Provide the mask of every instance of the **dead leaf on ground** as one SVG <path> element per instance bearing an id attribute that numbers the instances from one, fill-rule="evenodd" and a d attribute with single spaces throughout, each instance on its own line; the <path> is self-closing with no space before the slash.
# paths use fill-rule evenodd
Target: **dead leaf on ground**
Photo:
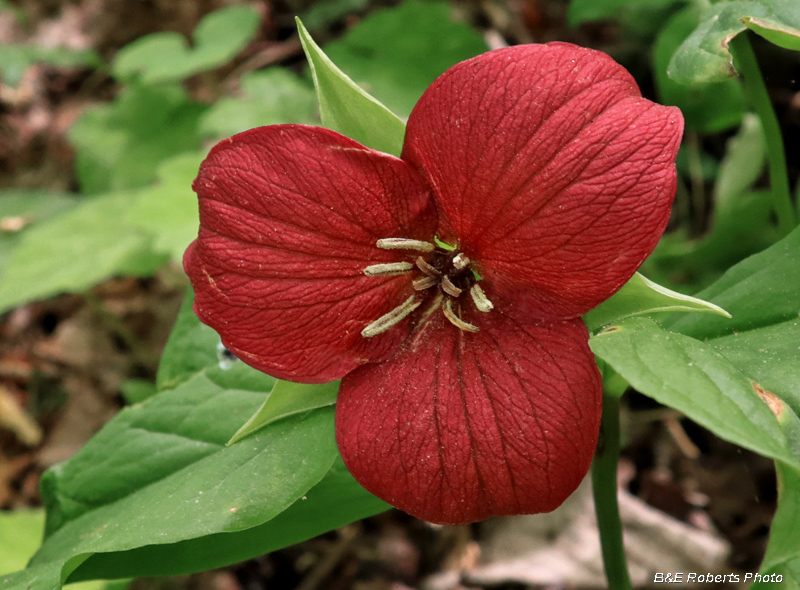
<path id="1" fill-rule="evenodd" d="M 548 514 L 498 518 L 484 524 L 485 538 L 481 543 L 482 564 L 464 575 L 465 583 L 483 586 L 516 583 L 544 586 L 553 585 L 581 588 L 606 588 L 591 486 L 588 480 L 557 510 Z M 655 572 L 695 571 L 721 573 L 730 552 L 729 543 L 716 534 L 694 528 L 655 509 L 625 491 L 620 491 L 619 500 L 630 573 L 634 585 L 640 587 L 651 583 Z M 444 590 L 443 586 L 430 579 L 424 587 Z"/>

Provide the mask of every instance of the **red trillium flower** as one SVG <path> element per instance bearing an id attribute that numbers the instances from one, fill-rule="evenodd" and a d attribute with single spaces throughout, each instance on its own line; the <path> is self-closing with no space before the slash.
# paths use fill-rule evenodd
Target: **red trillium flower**
<path id="1" fill-rule="evenodd" d="M 601 382 L 581 316 L 620 289 L 653 249 L 666 226 L 676 186 L 674 161 L 682 133 L 681 112 L 643 99 L 632 77 L 606 54 L 563 43 L 497 49 L 454 66 L 432 84 L 410 115 L 401 159 L 380 153 L 327 129 L 296 125 L 263 126 L 237 135 L 213 147 L 194 184 L 200 203 L 200 235 L 185 254 L 185 267 L 196 291 L 195 310 L 200 319 L 218 331 L 224 344 L 243 361 L 278 378 L 313 384 L 342 378 L 336 413 L 337 442 L 347 468 L 367 490 L 411 514 L 435 523 L 468 523 L 496 515 L 547 512 L 560 505 L 587 473 L 596 444 L 601 412 Z"/>

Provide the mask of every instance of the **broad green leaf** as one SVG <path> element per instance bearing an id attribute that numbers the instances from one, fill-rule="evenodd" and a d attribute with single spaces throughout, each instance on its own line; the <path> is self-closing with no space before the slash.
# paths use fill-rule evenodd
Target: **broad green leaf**
<path id="1" fill-rule="evenodd" d="M 684 335 L 666 331 L 653 321 L 645 318 L 629 318 L 613 325 L 590 338 L 590 345 L 594 353 L 609 364 L 637 390 L 663 404 L 676 409 L 722 438 L 753 451 L 783 462 L 795 469 L 800 469 L 800 463 L 789 448 L 786 437 L 775 416 L 757 394 L 752 382 L 712 346 Z"/>
<path id="2" fill-rule="evenodd" d="M 170 158 L 160 165 L 157 171 L 157 183 L 152 186 L 139 191 L 128 213 L 128 218 L 132 224 L 153 236 L 153 247 L 157 252 L 169 255 L 176 264 L 180 266 L 185 249 L 197 237 L 199 221 L 197 196 L 192 189 L 192 183 L 205 156 L 204 152 L 190 152 Z"/>
<path id="3" fill-rule="evenodd" d="M 0 578 L 4 575 L 17 570 L 23 569 L 40 544 L 44 527 L 44 511 L 40 509 L 31 509 L 6 512 L 0 512 L 0 562 Z"/>
<path id="4" fill-rule="evenodd" d="M 227 137 L 246 130 L 260 126 L 289 123 L 302 124 L 311 124 L 316 122 L 316 105 L 314 91 L 309 83 L 283 68 L 274 67 L 263 71 L 249 72 L 241 77 L 241 96 L 221 98 L 203 116 L 200 122 L 200 130 L 203 135 L 216 138 Z"/>
<path id="5" fill-rule="evenodd" d="M 3 590 L 60 590 L 61 586 L 61 576 L 62 564 L 58 562 L 54 562 L 39 566 L 29 567 L 23 570 L 6 575 L 0 577 L 0 587 Z"/>
<path id="6" fill-rule="evenodd" d="M 735 332 L 727 336 L 713 339 L 709 342 L 746 375 L 787 402 L 795 412 L 800 414 L 800 318 L 796 317 L 794 319 L 755 329 L 742 332 Z"/>
<path id="7" fill-rule="evenodd" d="M 669 65 L 669 74 L 675 81 L 683 83 L 718 82 L 736 76 L 729 44 L 732 38 L 749 28 L 772 42 L 788 49 L 800 49 L 800 5 L 794 0 L 736 0 L 708 5 L 703 13 L 698 26 L 676 51 Z"/>
<path id="8" fill-rule="evenodd" d="M 707 301 L 672 291 L 651 281 L 637 272 L 617 293 L 584 316 L 587 327 L 592 330 L 628 317 L 643 315 L 648 315 L 659 312 L 689 312 L 710 313 L 729 318 L 730 316 L 725 310 Z"/>
<path id="9" fill-rule="evenodd" d="M 220 355 L 221 342 L 217 333 L 211 328 L 201 323 L 193 311 L 194 293 L 188 289 L 179 314 L 165 346 L 158 369 L 156 383 L 159 390 L 174 388 L 204 369 L 217 366 L 224 360 Z"/>
<path id="10" fill-rule="evenodd" d="M 43 495 L 48 511 L 46 540 L 32 562 L 33 566 L 56 562 L 66 564 L 64 576 L 93 553 L 125 551 L 154 544 L 161 546 L 221 533 L 234 533 L 264 524 L 288 508 L 324 477 L 338 454 L 333 435 L 333 408 L 324 408 L 276 422 L 241 443 L 225 447 L 225 442 L 263 399 L 264 392 L 222 388 L 203 372 L 176 388 L 154 396 L 143 403 L 125 408 L 71 459 L 49 471 L 43 479 Z"/>
<path id="11" fill-rule="evenodd" d="M 612 19 L 616 18 L 622 11 L 642 7 L 663 7 L 676 4 L 682 0 L 571 0 L 568 7 L 567 18 L 569 27 L 575 27 L 585 22 Z"/>
<path id="12" fill-rule="evenodd" d="M 7 260 L 0 284 L 0 312 L 22 303 L 55 295 L 61 292 L 77 292 L 85 290 L 102 280 L 116 274 L 151 274 L 164 260 L 152 254 L 150 238 L 125 220 L 125 213 L 130 204 L 130 195 L 123 193 L 87 200 L 61 216 L 36 225 L 26 232 Z"/>
<path id="13" fill-rule="evenodd" d="M 116 576 L 136 576 L 181 575 L 227 565 L 245 560 L 294 544 L 357 520 L 385 511 L 391 507 L 367 492 L 349 475 L 341 460 L 337 459 L 325 477 L 284 512 L 262 525 L 234 533 L 220 533 L 168 545 L 151 545 L 123 552 L 94 554 L 73 573 L 70 580 L 78 580 Z"/>
<path id="14" fill-rule="evenodd" d="M 355 140 L 373 149 L 398 156 L 401 154 L 406 125 L 382 104 L 359 87 L 332 62 L 312 39 L 300 20 L 296 19 L 300 37 L 312 74 L 316 90 L 323 125 Z"/>
<path id="15" fill-rule="evenodd" d="M 708 316 L 702 318 L 685 316 L 667 323 L 668 329 L 706 340 L 757 329 L 797 320 L 800 307 L 800 258 L 800 227 L 788 236 L 768 249 L 745 260 L 733 267 L 720 280 L 696 295 L 700 298 L 712 302 L 727 310 L 734 317 L 730 320 Z"/>
<path id="16" fill-rule="evenodd" d="M 197 128 L 199 119 L 207 106 L 190 101 L 183 89 L 176 85 L 153 87 L 131 84 L 125 86 L 113 103 L 87 110 L 70 129 L 69 136 L 76 148 L 76 167 L 83 194 L 92 194 L 121 189 L 144 186 L 155 178 L 156 170 L 163 160 L 186 151 L 194 151 L 200 148 L 201 138 Z"/>
<path id="17" fill-rule="evenodd" d="M 71 195 L 34 190 L 17 189 L 0 191 L 0 280 L 7 259 L 23 235 L 32 228 L 48 219 L 52 218 L 67 211 L 80 202 Z"/>
<path id="18" fill-rule="evenodd" d="M 258 410 L 233 436 L 227 444 L 233 444 L 277 420 L 314 409 L 335 405 L 339 387 L 339 381 L 322 384 L 304 384 L 278 380 L 275 384 L 269 396 Z"/>
<path id="19" fill-rule="evenodd" d="M 23 569 L 39 547 L 44 529 L 45 515 L 43 509 L 28 509 L 8 512 L 0 512 L 0 567 L 0 588 L 14 587 L 12 580 L 20 575 L 7 576 L 7 574 Z M 32 588 L 58 588 L 58 570 L 53 567 L 50 576 L 46 575 L 42 577 L 35 575 L 28 580 L 33 581 Z M 111 584 L 104 581 L 74 583 L 68 586 L 69 590 L 111 590 Z M 127 587 L 129 581 L 123 581 L 122 586 L 118 582 L 113 584 L 115 590 L 122 590 Z"/>
<path id="20" fill-rule="evenodd" d="M 800 50 L 800 4 L 795 0 L 760 0 L 769 9 L 770 15 L 766 17 L 755 15 L 742 16 L 742 21 L 747 27 L 774 44 L 791 50 Z"/>
<path id="21" fill-rule="evenodd" d="M 94 50 L 76 50 L 64 47 L 48 47 L 23 44 L 8 45 L 2 44 L 0 48 L 0 77 L 5 84 L 12 87 L 16 87 L 22 79 L 25 72 L 28 68 L 37 63 L 43 63 L 57 67 L 76 67 L 80 66 L 97 67 L 101 66 L 101 60 Z"/>
<path id="22" fill-rule="evenodd" d="M 257 32 L 259 17 L 254 9 L 245 5 L 235 5 L 220 9 L 205 16 L 194 31 L 192 48 L 181 34 L 173 32 L 152 33 L 131 43 L 118 52 L 113 64 L 114 76 L 127 80 L 137 78 L 145 84 L 179 81 L 198 73 L 226 64 L 251 42 Z"/>
<path id="23" fill-rule="evenodd" d="M 672 17 L 659 33 L 653 48 L 653 68 L 660 103 L 678 106 L 684 115 L 687 129 L 701 133 L 714 133 L 734 127 L 740 123 L 745 112 L 745 98 L 739 79 L 731 79 L 717 83 L 678 84 L 666 73 L 670 60 L 677 49 L 699 23 L 700 11 L 697 6 L 690 6 Z"/>
<path id="24" fill-rule="evenodd" d="M 353 27 L 343 38 L 326 45 L 326 54 L 356 82 L 401 117 L 407 117 L 427 87 L 449 67 L 488 50 L 486 43 L 478 33 L 464 22 L 455 22 L 451 16 L 452 8 L 449 3 L 434 1 L 408 0 L 395 7 L 380 9 Z"/>
<path id="25" fill-rule="evenodd" d="M 121 393 L 128 404 L 134 404 L 142 402 L 156 394 L 158 391 L 154 383 L 151 381 L 143 379 L 128 379 L 121 384 Z"/>
<path id="26" fill-rule="evenodd" d="M 781 400 L 773 405 L 781 407 L 778 420 L 795 455 L 800 455 L 800 430 L 796 413 L 800 413 L 800 335 L 798 311 L 800 307 L 800 232 L 800 228 L 778 243 L 732 268 L 719 281 L 698 295 L 725 306 L 733 315 L 733 330 L 711 317 L 683 317 L 673 322 L 670 327 L 708 340 L 706 345 L 712 347 L 748 378 Z M 797 579 L 800 560 L 800 538 L 795 530 L 800 510 L 800 479 L 796 471 L 779 462 L 776 467 L 779 479 L 779 505 L 773 522 L 768 548 L 761 571 L 786 575 L 785 581 Z M 730 416 L 721 410 L 720 416 Z"/>

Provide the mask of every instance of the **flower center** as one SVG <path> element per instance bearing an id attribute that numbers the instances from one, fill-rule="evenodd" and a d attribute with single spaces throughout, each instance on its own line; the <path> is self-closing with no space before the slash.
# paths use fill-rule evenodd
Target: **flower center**
<path id="1" fill-rule="evenodd" d="M 420 306 L 430 293 L 436 293 L 435 306 L 441 308 L 445 317 L 454 325 L 465 332 L 479 332 L 478 327 L 461 319 L 459 311 L 463 301 L 469 297 L 480 312 L 488 312 L 493 309 L 493 305 L 479 285 L 479 278 L 467 256 L 456 248 L 437 245 L 422 241 L 399 238 L 379 239 L 376 244 L 379 249 L 406 250 L 410 256 L 415 256 L 414 263 L 408 261 L 370 265 L 363 270 L 366 276 L 390 276 L 402 274 L 412 274 L 412 285 L 416 292 L 403 303 L 367 326 L 362 332 L 362 336 L 369 338 L 385 331 L 398 323 Z"/>

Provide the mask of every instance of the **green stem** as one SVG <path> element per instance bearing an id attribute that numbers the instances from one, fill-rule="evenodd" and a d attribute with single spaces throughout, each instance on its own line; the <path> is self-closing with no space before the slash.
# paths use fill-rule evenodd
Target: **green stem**
<path id="1" fill-rule="evenodd" d="M 755 55 L 746 32 L 734 37 L 730 43 L 736 59 L 736 67 L 744 79 L 745 91 L 751 104 L 760 118 L 764 132 L 767 145 L 771 191 L 773 206 L 781 232 L 785 235 L 791 232 L 797 224 L 792 204 L 784 146 L 778 120 L 774 110 Z"/>
<path id="2" fill-rule="evenodd" d="M 611 395 L 604 395 L 600 434 L 600 439 L 592 468 L 592 479 L 594 498 L 604 565 L 609 588 L 616 590 L 631 590 L 631 585 L 627 568 L 617 496 L 617 467 L 619 452 L 620 429 L 619 424 L 619 411 L 620 397 Z"/>

